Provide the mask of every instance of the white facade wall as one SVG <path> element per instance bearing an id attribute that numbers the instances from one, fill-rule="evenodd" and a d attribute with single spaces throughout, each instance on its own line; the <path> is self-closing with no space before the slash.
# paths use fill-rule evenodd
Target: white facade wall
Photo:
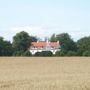
<path id="1" fill-rule="evenodd" d="M 57 51 L 60 51 L 60 49 L 52 49 L 50 50 L 51 49 L 47 50 L 42 49 L 44 50 L 40 50 L 36 49 L 38 50 L 33 49 L 31 50 L 29 50 L 32 55 L 33 55 L 38 52 L 46 51 L 50 51 L 54 54 L 52 55 L 55 55 Z"/>

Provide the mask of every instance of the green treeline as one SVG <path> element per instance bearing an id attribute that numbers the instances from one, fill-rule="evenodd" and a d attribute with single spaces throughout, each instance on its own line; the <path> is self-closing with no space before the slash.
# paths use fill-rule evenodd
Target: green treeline
<path id="1" fill-rule="evenodd" d="M 81 38 L 81 39 L 76 42 L 74 41 L 68 33 L 63 33 L 56 35 L 54 34 L 48 39 L 53 42 L 54 41 L 59 41 L 61 46 L 61 51 L 58 51 L 55 56 L 90 56 L 90 36 Z M 4 38 L 2 37 L 0 37 L 0 56 L 32 56 L 31 54 L 28 50 L 29 46 L 30 48 L 31 42 L 36 42 L 38 40 L 37 37 L 33 36 L 30 36 L 27 32 L 23 31 L 18 33 L 13 37 L 13 39 L 12 43 L 9 41 L 4 40 Z M 33 56 L 53 56 L 51 52 L 47 51 L 46 52 L 44 51 L 40 53 L 37 53 Z"/>

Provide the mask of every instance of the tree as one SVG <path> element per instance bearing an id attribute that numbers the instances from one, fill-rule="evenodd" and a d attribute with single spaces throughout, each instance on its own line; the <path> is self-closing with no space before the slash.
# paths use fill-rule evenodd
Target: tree
<path id="1" fill-rule="evenodd" d="M 51 42 L 56 42 L 57 40 L 55 34 L 53 34 L 50 39 Z"/>
<path id="2" fill-rule="evenodd" d="M 42 51 L 41 54 L 42 52 L 42 56 L 48 57 L 46 56 L 52 56 L 53 55 L 51 51 Z"/>
<path id="3" fill-rule="evenodd" d="M 1 36 L 0 38 L 0 56 L 12 56 L 13 50 L 12 45 L 9 41 L 5 41 Z"/>
<path id="4" fill-rule="evenodd" d="M 67 56 L 67 55 L 69 51 L 64 50 L 66 51 L 63 50 L 59 50 L 61 51 L 56 52 L 55 56 Z"/>
<path id="5" fill-rule="evenodd" d="M 14 52 L 13 56 L 31 56 L 31 54 L 28 50 L 26 51 L 22 51 L 24 50 L 20 51 Z"/>
<path id="6" fill-rule="evenodd" d="M 38 52 L 34 55 L 37 56 L 42 56 L 46 57 L 51 56 L 53 55 L 51 51 L 41 51 L 43 52 Z"/>
<path id="7" fill-rule="evenodd" d="M 85 37 L 80 39 L 80 40 L 77 41 L 78 53 L 78 55 L 82 56 L 83 54 L 85 57 L 86 53 L 88 55 L 90 52 L 90 35 L 89 37 Z"/>
<path id="8" fill-rule="evenodd" d="M 77 56 L 77 52 L 73 51 L 68 51 L 67 56 Z"/>
<path id="9" fill-rule="evenodd" d="M 21 55 L 24 56 L 32 56 L 32 55 L 28 50 L 26 51 Z"/>
<path id="10" fill-rule="evenodd" d="M 23 51 L 24 52 L 26 52 L 29 47 L 30 47 L 31 43 L 31 42 L 36 41 L 37 41 L 36 37 L 32 36 L 28 36 L 30 35 L 26 32 L 23 31 L 18 33 L 13 37 L 13 44 L 12 44 L 15 51 L 15 52 L 19 52 L 19 53 Z"/>
<path id="11" fill-rule="evenodd" d="M 38 57 L 42 56 L 42 53 L 41 52 L 36 52 L 34 56 L 40 56 Z"/>
<path id="12" fill-rule="evenodd" d="M 19 51 L 15 51 L 13 54 L 13 56 L 25 56 L 23 55 L 25 51 L 21 50 Z"/>
<path id="13" fill-rule="evenodd" d="M 90 56 L 90 51 L 84 51 L 82 55 L 83 56 Z"/>
<path id="14" fill-rule="evenodd" d="M 56 56 L 65 56 L 65 52 L 62 50 L 58 51 L 57 51 L 55 55 Z"/>
<path id="15" fill-rule="evenodd" d="M 57 35 L 56 37 L 59 42 L 60 42 L 61 47 L 61 51 L 59 52 L 63 51 L 61 52 L 65 54 L 65 56 L 68 52 L 69 51 L 77 51 L 77 47 L 75 42 L 73 41 L 69 35 L 70 34 L 64 33 Z"/>

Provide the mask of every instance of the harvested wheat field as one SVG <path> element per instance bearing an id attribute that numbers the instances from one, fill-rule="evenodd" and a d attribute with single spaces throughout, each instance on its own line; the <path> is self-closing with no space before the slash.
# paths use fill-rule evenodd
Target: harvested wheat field
<path id="1" fill-rule="evenodd" d="M 1 59 L 0 57 L 0 90 L 90 90 L 90 58 L 86 57 L 87 58 L 83 57 L 82 58 L 78 57 L 61 57 L 63 58 L 55 57 L 45 57 L 47 58 L 41 57 L 30 57 L 26 58 L 22 57 L 18 58 L 10 57 L 12 58 L 6 57 L 7 58 L 2 57 Z"/>

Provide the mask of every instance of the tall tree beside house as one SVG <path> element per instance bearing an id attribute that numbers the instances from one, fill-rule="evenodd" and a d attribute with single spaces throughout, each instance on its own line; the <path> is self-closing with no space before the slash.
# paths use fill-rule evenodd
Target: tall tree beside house
<path id="1" fill-rule="evenodd" d="M 66 55 L 64 56 L 69 55 L 70 55 L 71 51 L 73 55 L 75 53 L 76 53 L 77 49 L 76 43 L 71 39 L 70 35 L 66 33 L 61 33 L 63 34 L 58 34 L 56 37 L 56 39 L 60 42 L 61 48 L 60 55 L 62 56 Z M 59 52 L 58 51 L 58 53 L 59 53 Z M 69 54 L 68 55 L 68 53 L 69 53 Z M 75 55 L 76 55 L 76 54 L 75 54 Z"/>
<path id="2" fill-rule="evenodd" d="M 12 56 L 13 52 L 12 44 L 8 41 L 5 41 L 1 36 L 0 38 L 0 56 Z"/>
<path id="3" fill-rule="evenodd" d="M 52 42 L 56 42 L 57 40 L 55 34 L 52 34 L 51 38 L 50 36 L 50 41 Z"/>
<path id="4" fill-rule="evenodd" d="M 85 37 L 80 39 L 80 40 L 77 41 L 78 53 L 78 55 L 83 56 L 90 56 L 90 35 L 89 37 Z"/>
<path id="5" fill-rule="evenodd" d="M 28 36 L 30 35 L 26 32 L 24 31 L 22 31 L 18 33 L 13 37 L 13 43 L 12 44 L 15 51 L 16 56 L 18 51 L 19 55 L 21 53 L 22 56 L 22 53 L 21 52 L 26 52 L 28 49 L 31 43 L 31 42 L 36 41 L 37 41 L 36 37 L 32 36 Z"/>

